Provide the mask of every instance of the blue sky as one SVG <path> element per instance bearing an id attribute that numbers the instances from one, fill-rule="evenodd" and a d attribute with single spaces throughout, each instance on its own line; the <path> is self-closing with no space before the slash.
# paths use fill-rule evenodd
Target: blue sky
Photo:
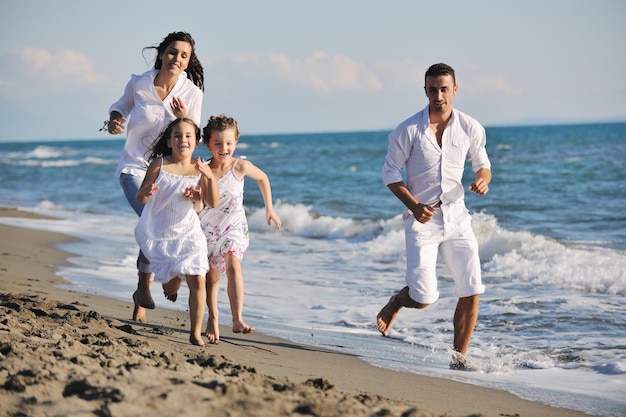
<path id="1" fill-rule="evenodd" d="M 430 64 L 443 61 L 456 68 L 459 91 L 454 105 L 487 125 L 626 120 L 626 1 L 618 0 L 447 1 L 288 1 L 133 1 L 3 0 L 0 17 L 0 121 L 0 141 L 107 138 L 99 131 L 110 104 L 119 97 L 131 73 L 142 73 L 153 65 L 142 56 L 142 48 L 159 43 L 167 33 L 184 29 L 196 38 L 197 53 L 205 69 L 204 120 L 212 114 L 226 113 L 238 119 L 243 134 L 387 130 L 426 105 L 422 75 Z"/>

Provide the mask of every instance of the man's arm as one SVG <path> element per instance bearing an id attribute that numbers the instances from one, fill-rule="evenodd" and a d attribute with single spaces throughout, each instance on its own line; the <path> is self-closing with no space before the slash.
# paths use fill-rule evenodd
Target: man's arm
<path id="1" fill-rule="evenodd" d="M 431 220 L 436 210 L 427 205 L 419 203 L 411 193 L 403 181 L 394 183 L 388 185 L 388 187 L 395 196 L 410 210 L 417 221 L 421 223 L 426 223 Z"/>
<path id="2" fill-rule="evenodd" d="M 468 188 L 471 191 L 481 196 L 487 194 L 489 190 L 489 185 L 492 179 L 491 170 L 486 168 L 480 168 L 476 173 L 474 182 L 471 183 Z"/>

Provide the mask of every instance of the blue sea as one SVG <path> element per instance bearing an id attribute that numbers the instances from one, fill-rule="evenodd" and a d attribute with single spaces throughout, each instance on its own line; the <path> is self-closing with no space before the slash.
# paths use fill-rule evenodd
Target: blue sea
<path id="1" fill-rule="evenodd" d="M 246 287 L 244 318 L 265 334 L 354 354 L 377 366 L 444 378 L 505 390 L 527 399 L 601 416 L 626 416 L 626 123 L 606 124 L 487 128 L 488 152 L 492 162 L 493 180 L 488 195 L 480 197 L 468 192 L 466 200 L 479 242 L 486 293 L 482 296 L 479 319 L 468 354 L 479 367 L 478 373 L 449 370 L 453 330 L 452 318 L 456 302 L 449 274 L 442 263 L 439 268 L 441 299 L 425 310 L 401 310 L 389 338 L 381 337 L 375 326 L 375 316 L 391 295 L 404 285 L 404 237 L 400 214 L 403 207 L 381 182 L 381 169 L 387 146 L 387 131 L 242 136 L 236 154 L 245 155 L 270 176 L 276 209 L 284 224 L 280 232 L 265 224 L 261 195 L 255 182 L 246 182 L 245 202 L 251 229 L 251 244 L 242 262 Z M 57 271 L 80 291 L 129 301 L 136 285 L 134 226 L 138 219 L 129 207 L 114 175 L 123 141 L 95 133 L 91 140 L 0 143 L 0 205 L 53 216 L 59 220 L 0 218 L 3 224 L 63 233 L 81 239 L 60 247 L 71 254 L 70 264 Z M 185 311 L 187 291 L 183 289 L 176 304 L 153 292 L 158 306 Z M 231 324 L 224 276 L 220 296 L 221 324 Z M 209 154 L 202 144 L 197 154 L 207 159 Z M 465 183 L 473 176 L 468 168 Z"/>

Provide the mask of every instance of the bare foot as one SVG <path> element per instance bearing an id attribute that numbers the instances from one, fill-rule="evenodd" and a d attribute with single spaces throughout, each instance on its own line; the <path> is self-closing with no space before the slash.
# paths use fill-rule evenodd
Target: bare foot
<path id="1" fill-rule="evenodd" d="M 194 335 L 190 335 L 189 342 L 193 345 L 202 347 L 206 346 L 206 344 L 203 340 L 201 336 L 199 337 Z"/>
<path id="2" fill-rule="evenodd" d="M 170 301 L 175 302 L 177 298 L 177 293 L 180 288 L 182 281 L 180 277 L 175 277 L 166 283 L 162 284 L 162 289 L 163 287 L 165 297 Z"/>
<path id="3" fill-rule="evenodd" d="M 398 303 L 397 294 L 390 298 L 389 302 L 381 309 L 377 316 L 377 329 L 381 332 L 383 336 L 387 336 L 398 313 L 398 312 L 402 306 Z"/>
<path id="4" fill-rule="evenodd" d="M 463 354 L 455 351 L 452 355 L 452 359 L 449 365 L 451 370 L 468 371 L 479 371 L 479 368 L 473 363 Z"/>
<path id="5" fill-rule="evenodd" d="M 147 321 L 146 316 L 146 312 L 144 308 L 136 304 L 135 304 L 133 313 L 132 320 L 142 323 L 146 323 Z"/>
<path id="6" fill-rule="evenodd" d="M 153 300 L 149 291 L 147 292 L 137 289 L 133 294 L 133 299 L 136 306 L 140 306 L 147 309 L 155 309 L 155 304 Z"/>
<path id="7" fill-rule="evenodd" d="M 249 334 L 254 332 L 256 328 L 247 325 L 244 321 L 238 321 L 233 324 L 233 325 L 232 329 L 233 333 L 238 333 Z"/>
<path id="8" fill-rule="evenodd" d="M 219 323 L 217 318 L 213 318 L 209 317 L 209 319 L 207 323 L 206 335 L 209 341 L 209 343 L 214 344 L 218 344 L 219 342 Z"/>

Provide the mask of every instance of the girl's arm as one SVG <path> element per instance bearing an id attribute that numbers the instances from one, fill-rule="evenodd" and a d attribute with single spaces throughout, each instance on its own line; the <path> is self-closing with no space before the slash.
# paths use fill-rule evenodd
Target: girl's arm
<path id="1" fill-rule="evenodd" d="M 137 201 L 141 203 L 145 203 L 148 199 L 159 187 L 155 183 L 156 180 L 160 171 L 161 163 L 160 158 L 155 158 L 157 159 L 153 160 L 148 168 L 145 176 L 141 186 L 136 195 Z"/>
<path id="2" fill-rule="evenodd" d="M 220 200 L 219 189 L 218 191 L 217 182 L 209 165 L 201 160 L 200 158 L 197 158 L 196 163 L 196 168 L 202 173 L 200 184 L 202 200 L 203 204 L 212 208 L 216 207 Z"/>
<path id="3" fill-rule="evenodd" d="M 256 180 L 262 195 L 264 202 L 267 225 L 271 225 L 272 219 L 275 223 L 277 231 L 281 226 L 281 221 L 279 217 L 275 212 L 273 208 L 271 187 L 269 179 L 264 172 L 249 161 L 245 160 L 240 160 L 235 168 L 238 170 L 242 177 L 247 176 L 254 180 Z"/>

